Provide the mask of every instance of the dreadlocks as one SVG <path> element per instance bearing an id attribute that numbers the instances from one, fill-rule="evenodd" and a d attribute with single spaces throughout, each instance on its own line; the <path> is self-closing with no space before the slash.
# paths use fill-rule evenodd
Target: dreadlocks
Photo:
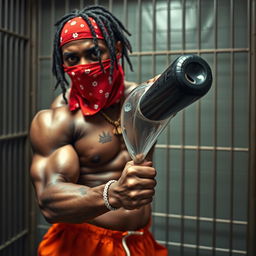
<path id="1" fill-rule="evenodd" d="M 98 60 L 103 71 L 103 66 L 101 62 L 100 51 L 98 45 L 98 40 L 93 26 L 90 21 L 89 17 L 94 19 L 100 28 L 107 46 L 109 50 L 110 54 L 110 60 L 111 62 L 109 78 L 112 82 L 112 77 L 114 66 L 118 64 L 115 52 L 115 45 L 116 41 L 120 41 L 122 44 L 122 62 L 124 62 L 124 57 L 128 63 L 131 70 L 133 71 L 132 65 L 129 57 L 128 52 L 132 52 L 132 48 L 130 42 L 124 34 L 131 35 L 129 32 L 117 18 L 113 14 L 103 7 L 98 5 L 94 5 L 85 8 L 81 10 L 75 10 L 68 14 L 64 16 L 55 24 L 56 28 L 55 36 L 54 41 L 53 58 L 53 62 L 52 71 L 58 81 L 55 86 L 55 90 L 59 86 L 61 87 L 64 100 L 67 104 L 67 100 L 65 95 L 68 82 L 65 77 L 63 66 L 62 52 L 60 46 L 60 37 L 62 29 L 66 22 L 76 17 L 82 17 L 88 25 L 93 36 L 93 40 Z"/>

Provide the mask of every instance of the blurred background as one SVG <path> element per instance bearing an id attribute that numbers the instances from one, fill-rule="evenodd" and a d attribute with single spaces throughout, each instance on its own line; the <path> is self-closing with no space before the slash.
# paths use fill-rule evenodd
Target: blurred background
<path id="1" fill-rule="evenodd" d="M 121 20 L 132 34 L 130 40 L 134 49 L 131 57 L 134 67 L 134 73 L 126 67 L 126 80 L 140 83 L 162 72 L 177 57 L 183 54 L 197 54 L 204 58 L 211 66 L 214 78 L 212 88 L 207 95 L 175 116 L 158 140 L 155 153 L 155 165 L 158 171 L 158 185 L 153 207 L 153 222 L 152 231 L 157 241 L 168 247 L 170 256 L 256 256 L 255 220 L 256 186 L 255 171 L 256 117 L 255 113 L 256 105 L 256 0 L 112 0 L 106 1 L 98 0 L 0 0 L 0 168 L 0 256 L 36 256 L 36 247 L 49 226 L 39 212 L 29 178 L 29 168 L 31 156 L 28 134 L 31 119 L 38 110 L 48 108 L 51 102 L 61 91 L 54 91 L 55 81 L 51 72 L 51 57 L 55 21 L 71 10 L 93 4 L 99 4 L 105 6 Z"/>

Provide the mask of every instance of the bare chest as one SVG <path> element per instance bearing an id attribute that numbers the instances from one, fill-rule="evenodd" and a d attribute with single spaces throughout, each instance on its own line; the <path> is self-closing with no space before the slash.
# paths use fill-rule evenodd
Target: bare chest
<path id="1" fill-rule="evenodd" d="M 125 146 L 122 135 L 115 135 L 113 132 L 114 126 L 106 121 L 100 116 L 96 116 L 94 119 L 85 121 L 80 120 L 76 123 L 74 137 L 74 141 L 73 145 L 78 155 L 80 163 L 80 176 L 79 183 L 90 186 L 100 185 L 110 179 L 118 179 L 126 163 L 130 158 Z"/>

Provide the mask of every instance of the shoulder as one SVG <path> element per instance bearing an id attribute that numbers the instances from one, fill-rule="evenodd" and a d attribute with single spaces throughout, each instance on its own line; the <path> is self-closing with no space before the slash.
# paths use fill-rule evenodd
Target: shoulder
<path id="1" fill-rule="evenodd" d="M 34 150 L 42 150 L 42 154 L 46 153 L 49 150 L 59 146 L 62 144 L 68 144 L 72 137 L 73 123 L 74 118 L 72 114 L 66 106 L 56 108 L 39 111 L 35 116 L 32 121 L 30 129 L 30 139 Z"/>
<path id="2" fill-rule="evenodd" d="M 57 96 L 54 100 L 51 105 L 51 109 L 52 109 L 66 105 L 66 103 L 63 97 L 63 94 L 61 94 Z M 66 91 L 65 96 L 68 101 L 69 100 L 70 92 L 71 89 L 70 88 Z"/>
<path id="3" fill-rule="evenodd" d="M 125 89 L 125 97 L 127 97 L 130 92 L 139 85 L 137 83 L 128 81 L 124 81 Z"/>

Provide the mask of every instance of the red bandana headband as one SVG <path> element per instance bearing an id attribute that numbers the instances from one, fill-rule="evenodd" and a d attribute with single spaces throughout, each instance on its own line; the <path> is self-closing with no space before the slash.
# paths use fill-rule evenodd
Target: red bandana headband
<path id="1" fill-rule="evenodd" d="M 67 23 L 63 26 L 62 31 L 60 37 L 60 47 L 69 42 L 75 40 L 89 38 L 93 38 L 93 36 L 89 27 L 85 20 L 81 17 L 76 17 L 66 22 Z M 100 28 L 99 27 L 93 18 L 89 17 L 89 19 L 95 31 L 97 39 L 104 39 L 103 35 Z"/>

